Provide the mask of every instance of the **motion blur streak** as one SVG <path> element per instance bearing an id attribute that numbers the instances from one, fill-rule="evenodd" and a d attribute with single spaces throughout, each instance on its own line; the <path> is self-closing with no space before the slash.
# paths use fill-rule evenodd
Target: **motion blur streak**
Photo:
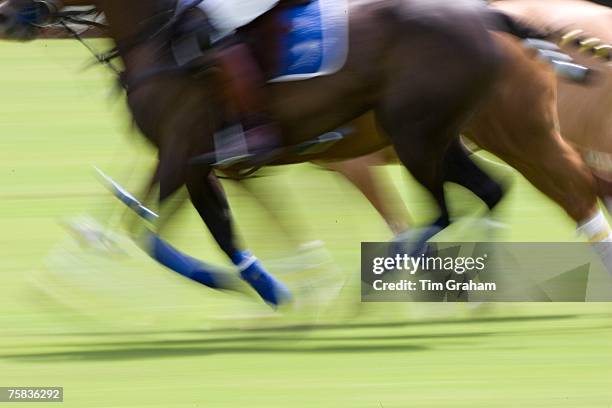
<path id="1" fill-rule="evenodd" d="M 95 179 L 92 164 L 107 169 L 130 188 L 140 186 L 154 156 L 129 130 L 129 123 L 120 103 L 109 99 L 110 79 L 101 67 L 84 72 L 77 70 L 90 56 L 73 41 L 51 41 L 1 45 L 0 156 L 0 380 L 3 385 L 57 385 L 65 387 L 65 407 L 182 407 L 205 406 L 380 407 L 462 407 L 520 407 L 609 406 L 612 353 L 609 305 L 584 304 L 520 305 L 470 309 L 453 305 L 358 305 L 358 256 L 360 240 L 388 240 L 389 230 L 360 195 L 334 176 L 310 165 L 296 166 L 271 176 L 290 185 L 303 210 L 285 208 L 283 215 L 308 226 L 308 238 L 324 239 L 338 267 L 337 282 L 347 283 L 339 298 L 316 310 L 310 304 L 295 312 L 273 316 L 264 305 L 204 289 L 158 267 L 121 236 L 117 222 L 122 210 Z M 500 215 L 510 227 L 502 240 L 574 240 L 574 225 L 559 210 L 516 175 Z M 287 255 L 289 249 L 281 232 L 244 192 L 226 184 L 243 235 L 265 262 Z M 79 249 L 61 223 L 85 212 L 116 234 L 124 252 L 102 256 L 94 249 Z M 168 231 L 173 243 L 202 259 L 219 263 L 224 259 L 190 209 L 182 214 Z M 376 170 L 390 173 L 417 221 L 427 220 L 430 204 L 414 182 L 395 167 Z M 479 205 L 465 190 L 450 188 L 454 214 L 473 214 Z M 478 232 L 466 220 L 446 235 L 477 240 Z M 269 266 L 283 278 L 283 271 Z"/>

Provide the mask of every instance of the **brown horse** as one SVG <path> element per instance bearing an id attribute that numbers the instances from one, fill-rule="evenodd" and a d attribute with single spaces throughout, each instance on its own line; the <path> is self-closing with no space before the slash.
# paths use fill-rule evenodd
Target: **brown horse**
<path id="1" fill-rule="evenodd" d="M 396 236 L 409 230 L 410 222 L 410 216 L 402 201 L 399 192 L 390 185 L 385 178 L 372 171 L 373 167 L 397 161 L 397 157 L 392 149 L 388 148 L 352 159 L 340 161 L 317 161 L 315 164 L 327 170 L 331 170 L 339 174 L 350 184 L 360 191 L 366 199 L 370 202 L 386 223 L 391 233 Z M 281 203 L 281 197 L 274 197 L 274 206 L 266 199 L 266 195 L 259 194 L 259 190 L 253 186 L 249 178 L 241 178 L 230 171 L 225 173 L 221 170 L 216 170 L 225 177 L 233 181 L 262 205 L 262 206 L 277 223 L 287 238 L 297 246 L 302 246 L 304 237 L 294 231 L 294 221 L 291 226 L 285 224 L 272 208 L 280 208 L 284 206 L 295 207 L 287 202 Z M 76 33 L 82 39 L 94 39 L 108 38 L 108 32 L 103 28 L 104 20 L 94 13 L 94 16 L 100 25 L 91 26 L 87 24 L 92 16 L 88 13 L 83 13 L 87 15 L 80 17 L 82 24 L 74 25 L 70 31 L 63 27 L 55 25 L 42 26 L 37 34 L 38 38 L 53 39 L 74 39 Z M 379 130 L 368 114 L 348 124 L 351 131 L 366 134 L 378 134 Z M 146 190 L 140 194 L 144 201 L 151 201 L 154 190 L 152 186 L 147 186 Z"/>
<path id="2" fill-rule="evenodd" d="M 581 63 L 593 67 L 599 73 L 598 80 L 588 87 L 578 87 L 571 83 L 560 81 L 558 89 L 558 106 L 561 130 L 564 138 L 572 143 L 582 154 L 588 165 L 601 181 L 612 182 L 612 120 L 609 115 L 612 110 L 612 73 L 609 62 L 612 57 L 612 9 L 607 7 L 580 0 L 552 0 L 545 3 L 520 0 L 505 0 L 493 3 L 493 6 L 529 24 L 550 32 L 564 34 L 574 32 L 565 42 L 562 49 Z M 603 192 L 608 196 L 612 195 L 609 185 Z M 601 186 L 605 188 L 606 182 Z"/>
<path id="3" fill-rule="evenodd" d="M 612 109 L 612 72 L 610 68 L 612 51 L 612 9 L 584 0 L 554 0 L 543 2 L 527 0 L 499 0 L 491 3 L 495 7 L 528 25 L 549 33 L 553 36 L 561 36 L 574 32 L 561 46 L 562 51 L 572 56 L 577 62 L 592 67 L 597 73 L 597 80 L 587 86 L 583 86 L 564 80 L 558 81 L 558 98 L 557 103 L 561 133 L 564 139 L 578 150 L 598 182 L 598 191 L 609 210 L 612 206 L 612 126 L 609 113 Z M 405 215 L 390 209 L 367 169 L 353 172 L 359 161 L 355 159 L 354 163 L 329 163 L 343 171 L 375 206 L 388 225 L 395 225 L 405 220 Z M 477 142 L 489 134 L 494 140 L 504 140 L 503 136 L 490 129 L 478 131 L 486 116 L 478 115 L 473 119 L 471 137 Z M 391 147 L 364 158 L 371 165 L 381 165 L 397 162 L 397 158 Z M 514 91 L 518 100 L 533 100 L 528 86 L 517 87 Z M 362 120 L 357 130 L 365 132 L 373 130 L 375 118 L 371 115 Z M 555 189 L 546 182 L 539 188 L 546 194 Z M 506 106 L 499 101 L 491 101 L 494 106 Z M 521 132 L 517 129 L 515 133 L 520 136 Z"/>
<path id="4" fill-rule="evenodd" d="M 448 168 L 445 158 L 449 151 L 458 157 L 465 153 L 456 148 L 458 132 L 471 115 L 482 114 L 491 120 L 481 123 L 481 130 L 499 130 L 497 118 L 505 119 L 517 131 L 524 132 L 522 138 L 511 132 L 500 133 L 506 138 L 502 141 L 483 138 L 480 142 L 525 173 L 539 187 L 552 184 L 555 188 L 548 193 L 579 223 L 590 221 L 597 212 L 593 179 L 575 151 L 563 143 L 556 129 L 554 75 L 509 36 L 500 34 L 491 35 L 483 23 L 488 12 L 468 2 L 396 1 L 373 0 L 368 2 L 350 2 L 350 48 L 346 65 L 336 74 L 300 82 L 271 84 L 268 88 L 272 100 L 270 108 L 288 140 L 298 143 L 338 127 L 372 108 L 390 140 L 370 135 L 338 144 L 318 157 L 286 156 L 281 164 L 316 159 L 344 159 L 372 152 L 392 142 L 402 162 L 419 182 L 430 191 L 440 206 L 442 217 L 433 225 L 436 231 L 449 224 L 443 189 L 444 180 L 461 182 L 460 174 L 472 165 L 467 157 L 453 168 Z M 93 3 L 105 13 L 126 68 L 125 78 L 129 86 L 128 101 L 136 122 L 144 133 L 159 149 L 160 202 L 185 184 L 197 209 L 222 248 L 239 268 L 243 277 L 270 303 L 279 304 L 286 295 L 284 288 L 263 270 L 253 257 L 238 249 L 234 241 L 229 213 L 223 195 L 209 170 L 188 165 L 191 158 L 213 150 L 211 135 L 219 125 L 221 103 L 211 75 L 196 78 L 177 68 L 169 48 L 167 28 L 175 2 L 158 0 L 125 3 L 117 0 L 100 0 Z M 0 21 L 12 36 L 29 34 L 23 23 L 23 9 L 32 6 L 32 0 L 8 0 L 1 5 Z M 192 278 L 196 268 L 191 259 L 175 259 L 178 255 L 157 237 L 152 235 L 152 255 L 162 263 Z M 490 98 L 507 98 L 514 85 L 531 77 L 534 108 L 526 112 L 520 98 L 503 107 L 494 108 Z M 595 216 L 595 227 L 585 229 L 590 238 L 610 230 Z M 559 155 L 552 163 L 538 164 L 544 154 L 551 151 Z"/>
<path id="5" fill-rule="evenodd" d="M 578 62 L 594 69 L 597 73 L 597 79 L 587 86 L 581 86 L 569 81 L 559 81 L 557 103 L 561 133 L 564 139 L 580 152 L 584 160 L 598 181 L 599 194 L 604 200 L 609 210 L 612 206 L 612 187 L 612 120 L 610 116 L 612 109 L 612 71 L 610 65 L 612 58 L 612 9 L 585 0 L 551 0 L 544 2 L 525 0 L 499 0 L 492 2 L 493 6 L 521 21 L 553 35 L 563 36 L 573 32 L 561 45 L 562 51 L 571 56 Z M 372 202 L 376 202 L 384 208 L 385 203 L 377 198 L 381 196 L 367 174 L 360 174 L 356 184 Z M 391 148 L 368 157 L 368 163 L 381 165 L 397 161 Z M 391 211 L 379 211 L 388 224 L 392 225 L 404 218 Z M 525 87 L 517 92 L 524 92 L 523 99 L 530 100 L 529 92 Z M 472 132 L 471 137 L 478 141 L 481 132 Z M 545 193 L 550 189 L 545 187 L 540 189 Z M 374 119 L 370 118 L 372 123 L 363 127 L 372 126 Z M 479 115 L 474 121 L 482 120 Z M 503 139 L 498 134 L 496 138 Z"/>
<path id="6" fill-rule="evenodd" d="M 568 33 L 574 33 L 560 45 L 563 52 L 570 55 L 578 62 L 594 69 L 597 73 L 597 79 L 587 86 L 582 86 L 566 80 L 558 81 L 558 94 L 557 103 L 561 133 L 564 139 L 580 152 L 583 158 L 598 182 L 599 193 L 610 210 L 612 191 L 612 121 L 610 115 L 612 108 L 612 71 L 609 63 L 612 57 L 612 9 L 588 1 L 578 0 L 550 0 L 545 2 L 526 0 L 500 0 L 492 2 L 493 6 L 521 21 L 528 25 L 536 27 L 555 36 L 563 36 Z M 369 182 L 370 178 L 369 174 L 360 174 L 356 184 L 367 197 L 384 208 L 385 202 L 379 199 L 381 195 L 374 183 Z M 368 162 L 374 165 L 381 165 L 397 162 L 396 154 L 389 148 L 368 157 Z M 387 210 L 379 212 L 390 226 L 402 220 L 403 216 Z M 531 101 L 531 91 L 525 86 L 514 89 L 517 98 Z M 477 142 L 486 132 L 473 132 L 480 127 L 476 124 L 469 135 Z M 544 185 L 540 189 L 546 194 L 555 188 Z M 477 123 L 484 120 L 483 115 L 479 115 L 472 120 Z M 362 129 L 373 126 L 374 118 L 370 117 L 370 124 L 364 124 Z M 496 140 L 503 140 L 503 136 L 493 133 Z M 494 101 L 495 106 L 503 106 L 499 101 Z"/>

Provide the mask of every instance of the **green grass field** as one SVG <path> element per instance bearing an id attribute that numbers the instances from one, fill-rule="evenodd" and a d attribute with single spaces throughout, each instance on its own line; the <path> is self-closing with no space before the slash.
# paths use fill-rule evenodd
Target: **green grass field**
<path id="1" fill-rule="evenodd" d="M 153 153 L 131 130 L 121 102 L 112 97 L 110 77 L 100 68 L 81 71 L 89 56 L 76 42 L 48 41 L 28 44 L 1 44 L 0 54 L 0 386 L 64 386 L 66 407 L 398 407 L 612 407 L 612 307 L 607 304 L 503 304 L 471 308 L 460 305 L 410 304 L 358 305 L 359 242 L 389 239 L 384 224 L 361 197 L 333 174 L 308 165 L 292 167 L 257 181 L 271 200 L 287 200 L 287 204 L 277 203 L 282 217 L 301 223 L 303 239 L 323 239 L 338 266 L 333 275 L 335 283 L 347 282 L 339 298 L 321 308 L 309 303 L 294 311 L 274 315 L 260 303 L 210 291 L 160 268 L 128 242 L 123 255 L 110 255 L 79 249 L 61 223 L 86 213 L 116 232 L 121 209 L 97 181 L 91 166 L 97 165 L 133 190 L 140 184 L 151 165 Z M 574 227 L 562 212 L 516 176 L 500 216 L 510 227 L 500 239 L 527 241 L 575 241 Z M 226 185 L 244 240 L 265 261 L 291 254 L 291 245 L 258 204 L 235 186 Z M 185 209 L 168 231 L 167 238 L 192 255 L 215 263 L 225 262 L 192 209 Z M 379 170 L 390 173 L 416 220 L 427 219 L 430 204 L 414 182 L 397 168 Z M 465 190 L 450 189 L 455 215 L 470 215 L 481 207 Z M 474 238 L 472 229 L 465 225 L 453 233 L 466 239 Z"/>

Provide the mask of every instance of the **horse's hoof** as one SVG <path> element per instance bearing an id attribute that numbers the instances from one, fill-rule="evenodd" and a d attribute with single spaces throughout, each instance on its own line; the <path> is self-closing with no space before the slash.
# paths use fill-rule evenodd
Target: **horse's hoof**
<path id="1" fill-rule="evenodd" d="M 244 269 L 240 273 L 241 278 L 248 283 L 266 303 L 273 307 L 277 307 L 291 302 L 292 298 L 291 293 L 287 287 L 273 276 L 265 271 L 259 260 L 253 257 L 252 262 Z"/>
<path id="2" fill-rule="evenodd" d="M 428 246 L 427 242 L 444 229 L 440 226 L 436 225 L 432 225 L 425 228 L 406 231 L 395 236 L 392 242 L 391 250 L 395 254 L 399 253 L 406 254 L 413 257 L 419 256 L 428 252 Z"/>
<path id="3" fill-rule="evenodd" d="M 82 248 L 90 248 L 105 253 L 125 255 L 125 251 L 122 249 L 117 236 L 108 232 L 92 218 L 88 217 L 82 217 L 75 219 L 62 222 L 62 224 L 72 235 Z"/>

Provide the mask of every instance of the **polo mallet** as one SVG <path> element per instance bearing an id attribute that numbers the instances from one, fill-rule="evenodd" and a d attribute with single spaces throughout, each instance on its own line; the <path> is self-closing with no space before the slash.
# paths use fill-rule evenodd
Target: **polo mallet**
<path id="1" fill-rule="evenodd" d="M 139 240 L 139 246 L 152 258 L 162 265 L 194 281 L 214 289 L 236 291 L 244 294 L 249 292 L 243 282 L 245 279 L 267 303 L 275 307 L 287 301 L 290 297 L 286 288 L 263 270 L 256 258 L 251 255 L 243 261 L 249 263 L 243 267 L 237 265 L 241 273 L 242 279 L 230 270 L 223 269 L 203 262 L 187 255 L 172 246 L 157 234 L 146 228 L 143 239 Z M 128 191 L 101 170 L 96 168 L 102 182 L 111 193 L 142 219 L 149 223 L 155 223 L 159 218 L 158 214 L 145 206 Z M 252 269 L 256 270 L 259 281 L 252 283 L 249 277 L 245 277 L 244 271 L 248 271 Z"/>
<path id="2" fill-rule="evenodd" d="M 145 206 L 128 191 L 97 167 L 94 167 L 103 184 L 111 193 L 131 210 L 144 220 L 148 222 L 153 223 L 159 219 L 159 215 Z"/>

